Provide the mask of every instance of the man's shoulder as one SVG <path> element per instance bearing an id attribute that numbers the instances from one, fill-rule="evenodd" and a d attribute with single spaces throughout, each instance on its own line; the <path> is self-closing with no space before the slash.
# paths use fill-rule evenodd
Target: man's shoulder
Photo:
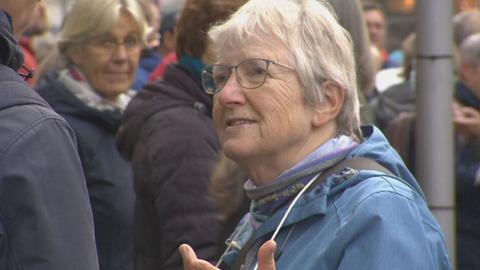
<path id="1" fill-rule="evenodd" d="M 25 113 L 29 111 L 35 111 L 36 115 L 40 110 L 45 115 L 50 115 L 55 116 L 57 115 L 44 99 L 35 91 L 31 88 L 11 69 L 0 64 L 0 112 L 20 110 Z"/>
<path id="2" fill-rule="evenodd" d="M 10 80 L 0 80 L 0 148 L 9 144 L 14 140 L 33 130 L 41 131 L 41 127 L 47 128 L 46 123 L 54 122 L 58 125 L 65 126 L 65 120 L 59 115 L 32 89 L 22 82 L 14 79 Z"/>

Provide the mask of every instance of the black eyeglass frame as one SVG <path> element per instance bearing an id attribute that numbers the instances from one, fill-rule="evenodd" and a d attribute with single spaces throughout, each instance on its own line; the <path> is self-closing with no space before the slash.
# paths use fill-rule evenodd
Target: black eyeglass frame
<path id="1" fill-rule="evenodd" d="M 235 78 L 239 84 L 241 86 L 246 89 L 255 89 L 261 87 L 265 82 L 267 78 L 268 74 L 268 69 L 271 64 L 277 65 L 286 69 L 290 71 L 295 71 L 295 69 L 291 67 L 271 60 L 260 58 L 250 58 L 242 61 L 236 65 L 231 65 L 217 64 L 206 66 L 202 71 L 202 85 L 204 90 L 207 94 L 214 95 L 219 93 L 223 89 L 230 78 L 232 73 L 232 69 L 236 70 L 235 71 Z M 241 81 L 238 77 L 238 67 L 246 62 L 250 61 L 264 61 L 266 64 L 265 71 L 265 75 L 263 79 L 259 84 L 252 87 L 247 87 L 243 85 Z M 218 67 L 227 68 L 228 72 L 228 77 L 227 79 L 221 88 L 217 88 L 212 91 L 207 86 L 206 80 L 204 76 L 206 74 L 210 74 L 207 76 L 214 77 L 211 71 L 214 67 Z"/>

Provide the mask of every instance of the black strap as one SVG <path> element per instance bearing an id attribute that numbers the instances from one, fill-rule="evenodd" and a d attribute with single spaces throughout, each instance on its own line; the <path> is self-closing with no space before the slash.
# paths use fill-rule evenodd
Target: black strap
<path id="1" fill-rule="evenodd" d="M 351 159 L 345 159 L 333 166 L 325 170 L 315 181 L 310 187 L 309 190 L 310 190 L 315 186 L 323 182 L 327 177 L 340 172 L 344 169 L 348 167 L 357 170 L 372 170 L 381 172 L 391 176 L 395 176 L 392 172 L 374 160 L 366 158 L 360 157 L 356 157 Z M 235 261 L 230 270 L 240 270 L 245 260 L 249 250 L 253 245 L 255 241 L 255 234 L 253 234 L 242 247 L 239 252 Z"/>

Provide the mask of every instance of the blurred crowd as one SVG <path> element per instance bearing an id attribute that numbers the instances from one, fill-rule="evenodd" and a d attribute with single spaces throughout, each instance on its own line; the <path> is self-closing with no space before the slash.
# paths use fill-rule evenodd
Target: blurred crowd
<path id="1" fill-rule="evenodd" d="M 243 189 L 248 189 L 249 172 L 226 156 L 212 120 L 213 98 L 202 90 L 209 87 L 201 78 L 207 66 L 216 63 L 218 55 L 208 34 L 210 28 L 226 20 L 248 1 L 244 0 L 189 0 L 173 10 L 154 0 L 75 0 L 58 31 L 53 31 L 49 22 L 48 1 L 40 1 L 32 10 L 29 27 L 19 36 L 18 45 L 24 57 L 23 65 L 16 66 L 17 72 L 44 101 L 35 101 L 53 109 L 52 120 L 57 113 L 65 122 L 46 128 L 51 132 L 59 128 L 58 134 L 45 134 L 32 140 L 44 142 L 39 150 L 29 144 L 11 160 L 0 134 L 0 242 L 3 237 L 5 212 L 14 211 L 31 217 L 24 226 L 21 217 L 11 222 L 18 224 L 18 234 L 27 229 L 53 238 L 64 238 L 77 246 L 70 250 L 59 241 L 48 246 L 48 237 L 28 236 L 20 239 L 21 251 L 17 261 L 6 261 L 3 269 L 84 269 L 117 270 L 183 269 L 182 255 L 177 248 L 184 242 L 194 249 L 198 257 L 215 264 L 226 248 L 233 246 L 231 235 L 244 215 L 255 207 Z M 388 20 L 381 4 L 360 0 L 329 0 L 340 24 L 352 37 L 361 124 L 376 125 L 396 150 L 411 173 L 415 176 L 415 120 L 416 90 L 416 35 L 413 29 L 396 51 L 388 51 L 386 47 Z M 457 269 L 480 269 L 480 258 L 475 250 L 480 250 L 480 11 L 468 10 L 453 15 L 454 79 L 451 86 L 454 99 L 451 110 L 455 130 L 456 226 L 457 234 Z M 25 178 L 60 179 L 42 184 L 46 198 L 36 192 L 22 194 L 22 188 L 7 190 L 18 177 L 18 172 L 7 173 L 18 165 L 21 172 L 29 171 Z M 46 256 L 63 267 L 54 267 L 36 251 L 29 252 L 29 239 L 36 239 L 39 249 L 47 250 Z M 35 226 L 37 219 L 70 220 L 60 224 Z M 225 71 L 229 75 L 233 72 L 241 86 L 241 62 Z M 32 203 L 8 202 L 7 192 Z M 1 60 L 10 59 L 8 45 L 2 45 Z M 29 168 L 25 159 L 50 162 Z M 67 178 L 83 181 L 83 185 L 64 183 Z M 8 36 L 6 28 L 1 24 L 0 37 Z M 0 100 L 0 112 L 8 109 L 10 105 L 3 106 Z M 1 20 L 2 24 L 11 21 L 10 15 Z M 17 210 L 8 210 L 6 205 L 18 206 Z M 0 89 L 0 99 L 9 99 Z M 5 122 L 0 122 L 0 133 L 4 130 Z M 49 115 L 39 108 L 38 115 Z M 70 148 L 74 156 L 63 153 Z M 57 236 L 52 230 L 59 230 L 63 235 Z M 48 209 L 52 203 L 56 205 L 52 212 Z M 66 253 L 54 254 L 57 249 Z M 70 240 L 70 234 L 79 234 Z M 18 44 L 8 37 L 12 44 Z"/>

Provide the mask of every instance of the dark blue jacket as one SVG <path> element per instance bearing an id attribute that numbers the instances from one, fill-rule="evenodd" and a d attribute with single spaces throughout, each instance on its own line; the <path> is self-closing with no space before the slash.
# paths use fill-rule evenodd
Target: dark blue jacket
<path id="1" fill-rule="evenodd" d="M 92 214 L 87 194 L 85 181 L 77 151 L 74 132 L 63 119 L 50 108 L 46 102 L 30 89 L 15 71 L 18 67 L 18 57 L 15 40 L 11 38 L 11 26 L 4 12 L 0 11 L 0 43 L 2 47 L 0 51 L 0 223 L 0 269 L 45 270 L 93 270 L 98 269 L 97 255 L 95 249 Z"/>
<path id="2" fill-rule="evenodd" d="M 457 210 L 456 214 L 457 236 L 457 270 L 476 269 L 480 269 L 480 257 L 477 252 L 472 252 L 480 249 L 480 186 L 474 184 L 476 171 L 480 169 L 480 140 L 474 137 L 466 138 L 457 135 L 456 154 L 456 200 Z M 480 111 L 480 101 L 473 94 L 471 90 L 461 83 L 457 82 L 455 86 L 455 97 L 462 105 L 474 108 Z"/>
<path id="3" fill-rule="evenodd" d="M 135 80 L 131 86 L 133 89 L 138 91 L 141 90 L 148 81 L 150 75 L 154 70 L 161 62 L 162 59 L 161 54 L 153 50 L 145 50 L 142 54 L 141 58 L 140 58 Z"/>
<path id="4" fill-rule="evenodd" d="M 54 76 L 47 77 L 38 92 L 52 107 L 58 113 L 63 116 L 72 127 L 77 135 L 80 158 L 84 170 L 94 218 L 95 234 L 100 267 L 101 270 L 128 270 L 133 269 L 133 227 L 134 195 L 131 167 L 129 163 L 120 156 L 115 144 L 115 135 L 121 119 L 121 111 L 99 111 L 87 106 L 77 98 Z"/>

